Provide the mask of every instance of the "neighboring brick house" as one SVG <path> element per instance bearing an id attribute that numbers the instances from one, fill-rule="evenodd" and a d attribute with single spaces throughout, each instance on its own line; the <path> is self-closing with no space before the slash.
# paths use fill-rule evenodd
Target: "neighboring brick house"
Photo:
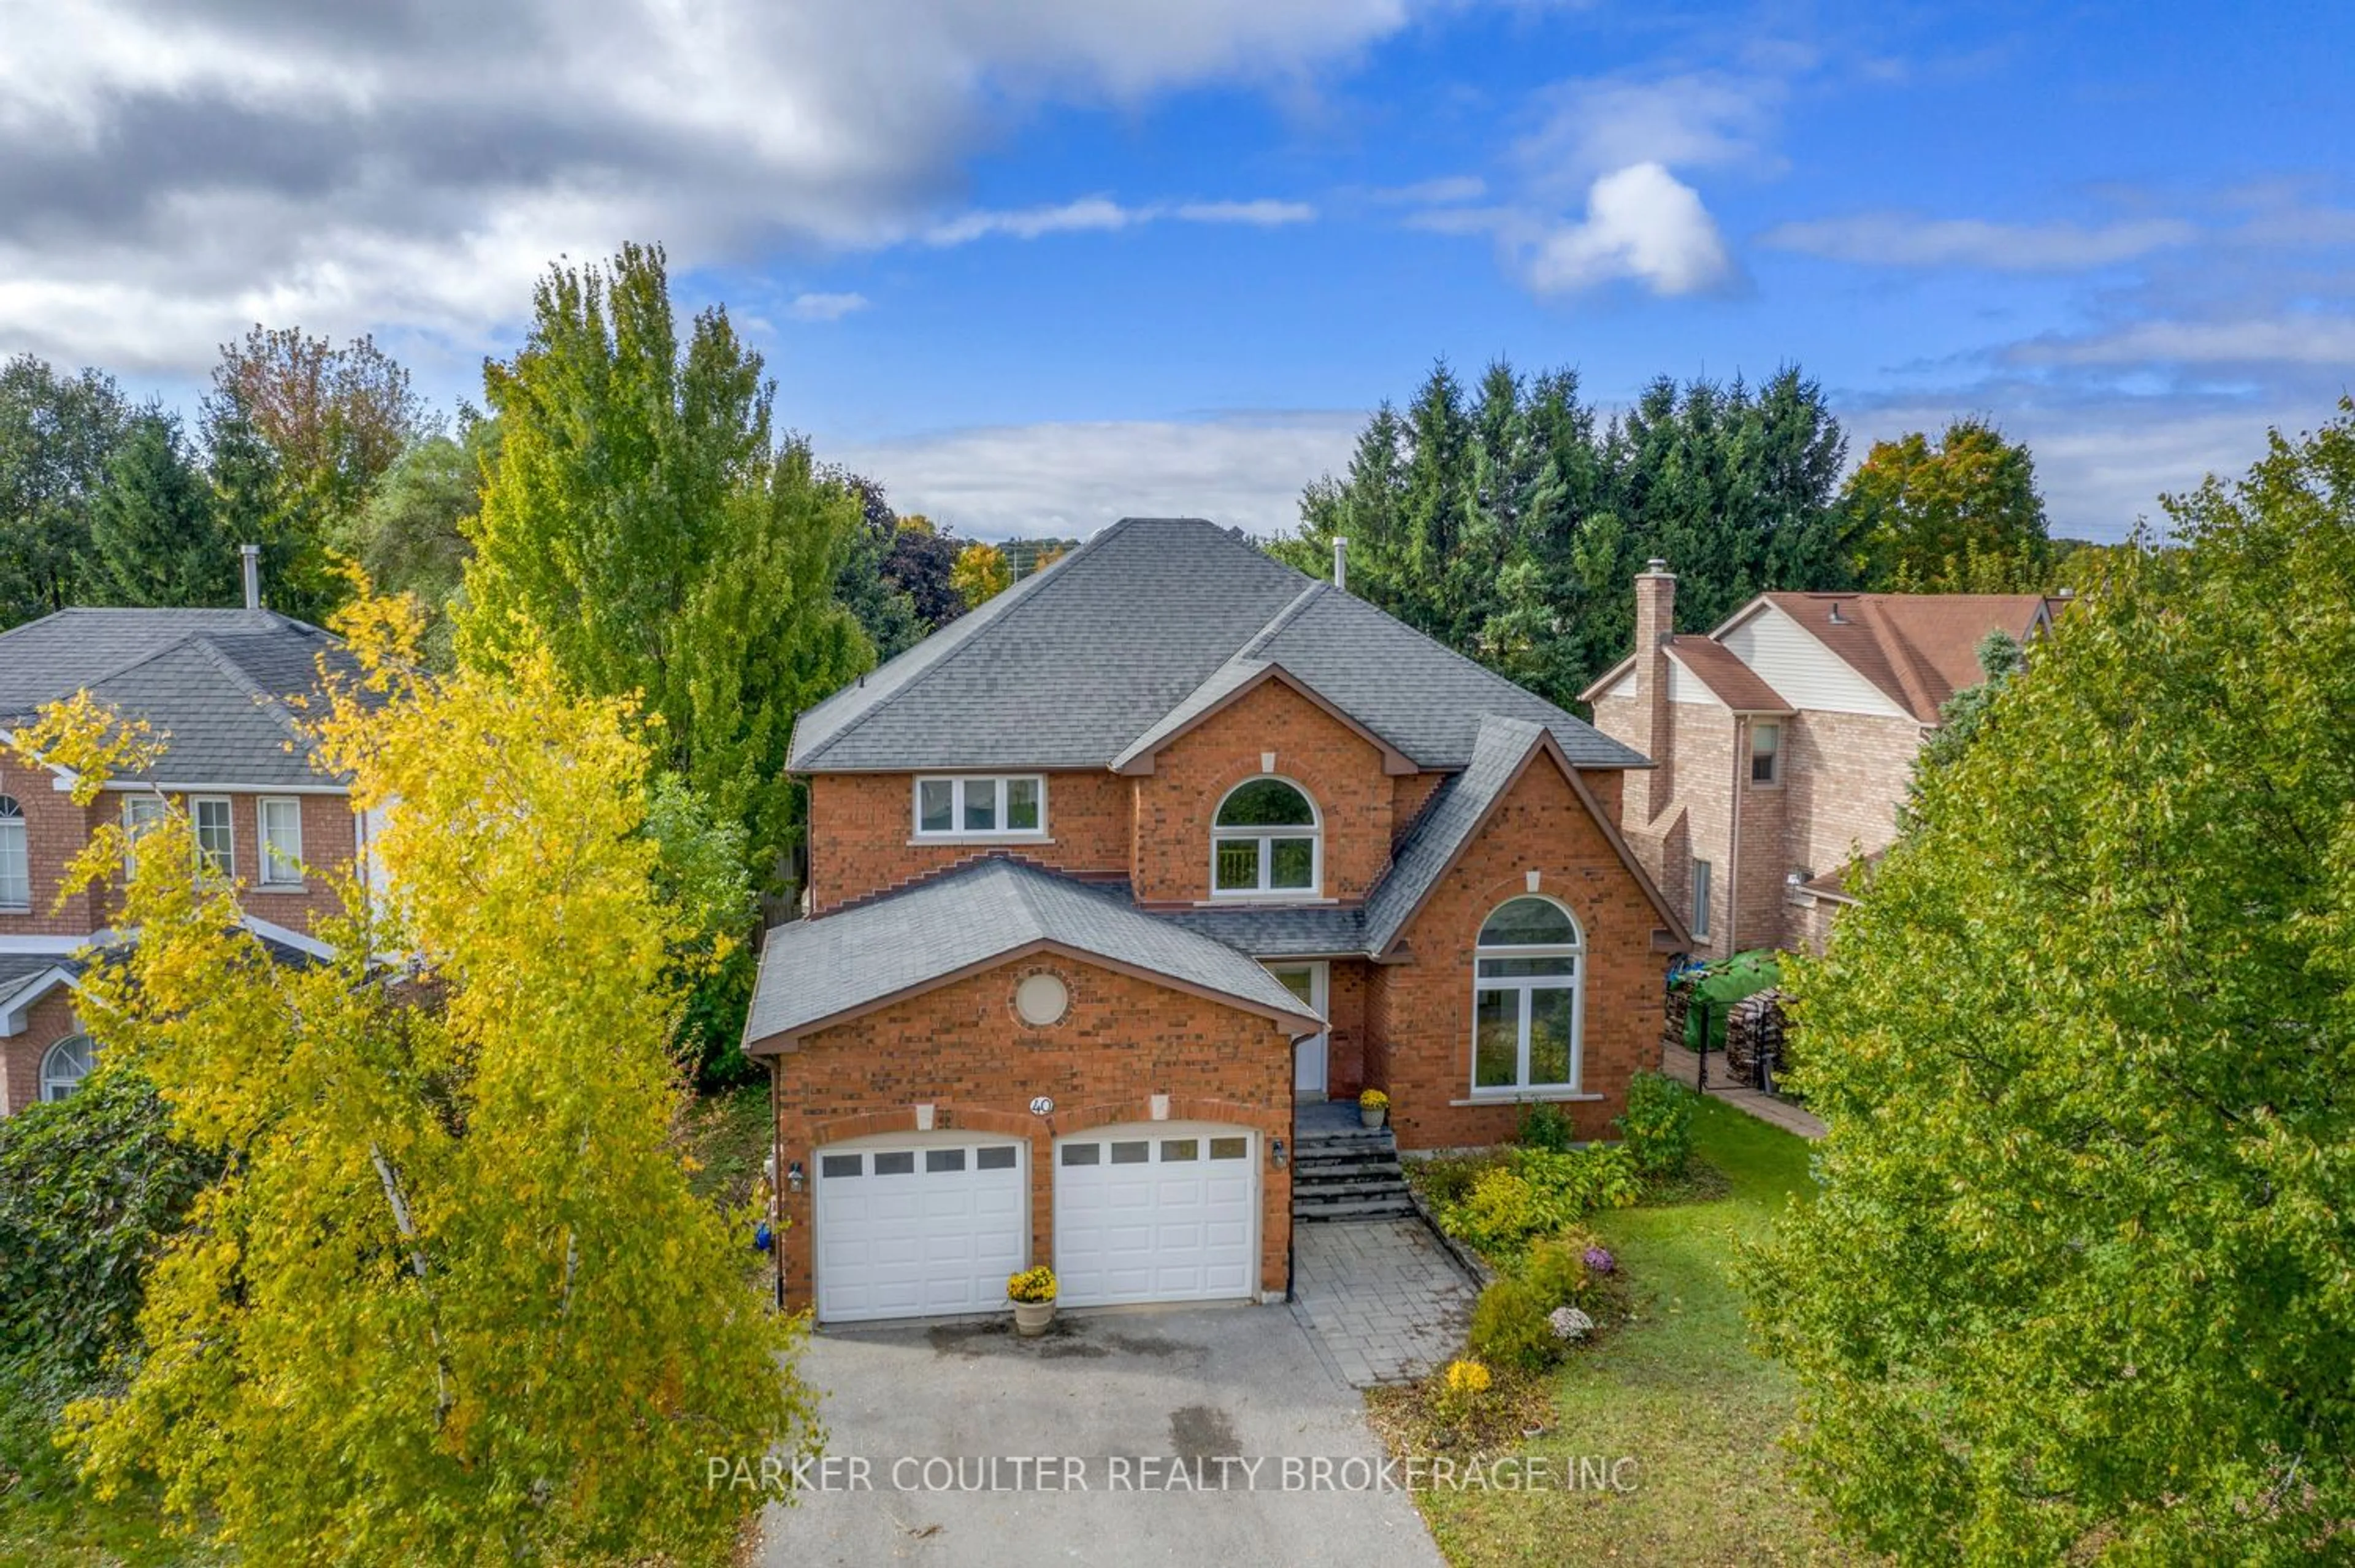
<path id="1" fill-rule="evenodd" d="M 67 867 L 102 821 L 133 826 L 168 797 L 192 815 L 203 851 L 237 877 L 249 925 L 281 959 L 303 963 L 327 951 L 311 930 L 337 902 L 319 872 L 349 866 L 365 852 L 365 826 L 349 807 L 346 784 L 314 769 L 288 700 L 316 689 L 320 655 L 337 656 L 341 644 L 322 630 L 255 607 L 244 610 L 69 609 L 0 634 L 0 1116 L 71 1093 L 93 1061 L 74 1010 L 85 953 L 112 942 L 120 887 L 88 889 L 59 902 Z M 146 720 L 167 748 L 153 773 L 114 777 L 90 807 L 75 805 L 63 769 L 27 764 L 13 752 L 14 733 L 45 706 L 84 690 L 128 718 Z"/>
<path id="2" fill-rule="evenodd" d="M 1341 591 L 1277 563 L 1236 533 L 1194 519 L 1127 519 L 802 716 L 789 764 L 810 786 L 806 917 L 769 932 L 745 1041 L 774 1072 L 785 1294 L 830 1320 L 982 1310 L 1002 1301 L 1005 1275 L 1032 1262 L 1057 1267 L 1067 1305 L 1280 1296 L 1287 1289 L 1292 1215 L 1285 1147 L 1297 1147 L 1302 1106 L 1386 1088 L 1398 1142 L 1410 1149 L 1487 1144 L 1510 1136 L 1526 1102 L 1561 1102 L 1582 1137 L 1606 1136 L 1632 1074 L 1656 1054 L 1665 958 L 1687 939 L 1617 828 L 1624 778 L 1644 757 Z"/>
<path id="3" fill-rule="evenodd" d="M 1759 595 L 1709 635 L 1673 635 L 1676 578 L 1657 560 L 1636 580 L 1636 651 L 1582 692 L 1601 731 L 1647 754 L 1656 766 L 1628 778 L 1623 829 L 1655 880 L 1685 917 L 1696 957 L 1721 957 L 1747 948 L 1821 948 L 1838 909 L 1854 901 L 1844 882 L 1850 864 L 1877 857 L 1891 842 L 1916 756 L 1951 695 L 1979 681 L 1978 645 L 1997 630 L 2024 643 L 2046 629 L 2063 601 L 2039 596 L 1776 592 Z"/>

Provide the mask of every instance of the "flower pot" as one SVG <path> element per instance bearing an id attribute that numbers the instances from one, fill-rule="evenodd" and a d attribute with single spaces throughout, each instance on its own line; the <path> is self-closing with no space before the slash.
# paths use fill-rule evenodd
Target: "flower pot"
<path id="1" fill-rule="evenodd" d="M 1387 1107 L 1374 1108 L 1361 1107 L 1359 1113 L 1362 1126 L 1367 1129 L 1380 1129 L 1385 1123 L 1387 1113 Z"/>
<path id="2" fill-rule="evenodd" d="M 1013 1303 L 1016 1332 L 1019 1337 L 1031 1338 L 1044 1335 L 1055 1317 L 1056 1303 L 1052 1300 L 1037 1302 L 1018 1301 Z"/>

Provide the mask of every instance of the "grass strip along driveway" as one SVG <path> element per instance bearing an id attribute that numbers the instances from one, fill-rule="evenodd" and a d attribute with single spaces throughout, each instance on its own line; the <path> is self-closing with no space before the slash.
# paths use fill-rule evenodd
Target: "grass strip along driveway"
<path id="1" fill-rule="evenodd" d="M 1788 1480 L 1776 1438 L 1793 1415 L 1794 1381 L 1747 1349 L 1742 1301 L 1731 1276 L 1733 1237 L 1759 1235 L 1791 1196 L 1811 1189 L 1806 1142 L 1706 1098 L 1695 1110 L 1696 1153 L 1727 1179 L 1688 1184 L 1707 1196 L 1682 1202 L 1648 1197 L 1634 1209 L 1596 1212 L 1587 1222 L 1616 1256 L 1632 1295 L 1633 1316 L 1552 1373 L 1556 1414 L 1553 1428 L 1514 1451 L 1550 1458 L 1552 1475 L 1576 1474 L 1578 1458 L 1636 1461 L 1617 1472 L 1632 1489 L 1425 1492 L 1417 1496 L 1442 1551 L 1455 1565 L 1573 1561 L 1679 1564 L 1857 1561 L 1830 1540 Z"/>

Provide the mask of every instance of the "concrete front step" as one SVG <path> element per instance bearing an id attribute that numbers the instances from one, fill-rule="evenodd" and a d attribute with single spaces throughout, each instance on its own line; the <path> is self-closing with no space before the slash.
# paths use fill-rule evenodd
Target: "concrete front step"
<path id="1" fill-rule="evenodd" d="M 1412 1204 L 1402 1192 L 1392 1198 L 1368 1198 L 1332 1202 L 1295 1202 L 1294 1217 L 1296 1221 L 1354 1221 L 1412 1217 L 1414 1211 Z"/>

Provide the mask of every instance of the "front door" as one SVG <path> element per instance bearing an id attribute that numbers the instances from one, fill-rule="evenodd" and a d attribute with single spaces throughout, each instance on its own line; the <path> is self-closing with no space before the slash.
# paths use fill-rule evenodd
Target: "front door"
<path id="1" fill-rule="evenodd" d="M 1270 965 L 1271 971 L 1294 995 L 1322 1017 L 1327 1015 L 1327 987 L 1329 965 L 1324 962 L 1295 965 Z M 1295 1043 L 1295 1096 L 1322 1097 L 1327 1091 L 1327 1033 L 1322 1032 Z"/>

